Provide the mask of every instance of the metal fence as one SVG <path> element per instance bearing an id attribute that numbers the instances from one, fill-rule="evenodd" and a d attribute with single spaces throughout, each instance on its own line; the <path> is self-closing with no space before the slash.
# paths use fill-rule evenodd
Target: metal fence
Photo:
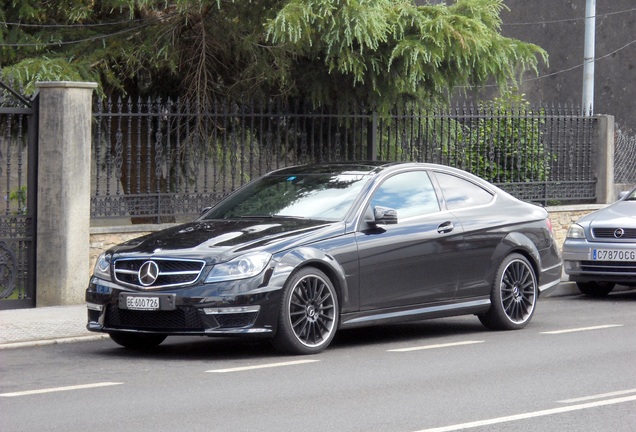
<path id="1" fill-rule="evenodd" d="M 29 101 L 0 80 L 0 201 L 2 205 L 0 212 L 0 309 L 16 307 L 31 307 L 35 303 L 35 193 L 37 186 L 35 179 L 35 164 L 37 128 L 36 112 L 37 100 Z"/>
<path id="2" fill-rule="evenodd" d="M 615 145 L 614 168 L 614 178 L 616 183 L 631 184 L 636 184 L 636 135 L 631 134 L 628 132 L 623 132 L 617 123 L 615 130 Z"/>
<path id="3" fill-rule="evenodd" d="M 428 111 L 406 107 L 383 116 L 357 108 L 345 113 L 260 102 L 241 104 L 218 102 L 211 110 L 203 111 L 177 100 L 149 99 L 145 100 L 110 99 L 97 101 L 94 109 L 93 154 L 93 193 L 91 209 L 93 219 L 131 217 L 134 222 L 166 222 L 190 218 L 246 182 L 271 170 L 296 164 L 357 160 L 415 161 L 440 163 L 468 170 L 502 187 L 522 199 L 547 203 L 595 202 L 594 154 L 598 145 L 597 118 L 583 116 L 569 108 L 534 108 L 460 107 Z"/>

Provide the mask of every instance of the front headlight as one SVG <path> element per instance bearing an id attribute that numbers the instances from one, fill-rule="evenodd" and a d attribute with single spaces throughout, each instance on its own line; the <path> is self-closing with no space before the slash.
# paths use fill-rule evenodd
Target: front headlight
<path id="1" fill-rule="evenodd" d="M 205 281 L 207 283 L 222 281 L 242 279 L 258 275 L 259 273 L 263 271 L 271 259 L 271 254 L 260 252 L 240 256 L 230 261 L 224 263 L 216 264 L 210 272 Z"/>
<path id="2" fill-rule="evenodd" d="M 584 230 L 580 225 L 576 224 L 572 224 L 568 230 L 566 237 L 568 238 L 577 239 L 583 239 L 585 238 L 585 234 Z"/>
<path id="3" fill-rule="evenodd" d="M 111 280 L 111 273 L 110 268 L 111 256 L 105 253 L 101 253 L 96 262 L 93 273 L 94 276 L 103 279 L 107 280 Z"/>

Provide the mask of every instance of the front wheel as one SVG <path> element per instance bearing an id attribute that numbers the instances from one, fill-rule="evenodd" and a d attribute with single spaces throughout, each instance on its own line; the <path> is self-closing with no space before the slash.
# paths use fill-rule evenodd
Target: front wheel
<path id="1" fill-rule="evenodd" d="M 272 342 L 276 349 L 283 352 L 295 354 L 313 354 L 321 352 L 330 344 L 336 332 L 339 315 L 339 308 L 336 290 L 328 277 L 320 270 L 307 266 L 291 276 L 285 285 L 279 313 L 278 328 L 275 336 Z"/>
<path id="2" fill-rule="evenodd" d="M 522 255 L 515 253 L 507 256 L 498 268 L 491 292 L 491 308 L 484 314 L 479 316 L 480 321 L 488 328 L 496 330 L 511 330 L 523 328 L 529 323 L 533 315 L 538 294 L 538 288 L 537 279 L 533 268 L 527 258 Z"/>
<path id="3" fill-rule="evenodd" d="M 155 347 L 162 343 L 166 339 L 167 335 L 155 334 L 143 334 L 121 333 L 117 333 L 113 332 L 108 334 L 113 341 L 122 346 L 130 349 L 143 350 L 147 350 Z"/>
<path id="4" fill-rule="evenodd" d="M 588 296 L 595 297 L 605 297 L 614 289 L 615 285 L 614 283 L 606 282 L 577 282 L 577 286 L 580 291 L 584 294 Z"/>

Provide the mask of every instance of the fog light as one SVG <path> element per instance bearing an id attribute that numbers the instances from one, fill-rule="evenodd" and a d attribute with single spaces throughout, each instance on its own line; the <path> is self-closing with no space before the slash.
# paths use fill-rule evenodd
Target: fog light
<path id="1" fill-rule="evenodd" d="M 104 308 L 104 305 L 97 304 L 91 303 L 87 303 L 87 308 L 90 310 L 102 312 Z"/>
<path id="2" fill-rule="evenodd" d="M 203 308 L 204 313 L 209 315 L 222 314 L 250 313 L 259 312 L 260 308 L 260 305 L 256 305 L 254 306 L 233 307 L 215 308 Z"/>

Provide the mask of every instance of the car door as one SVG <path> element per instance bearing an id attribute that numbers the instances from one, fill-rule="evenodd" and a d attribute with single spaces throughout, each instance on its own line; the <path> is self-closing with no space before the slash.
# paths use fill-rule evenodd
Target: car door
<path id="1" fill-rule="evenodd" d="M 463 250 L 455 256 L 458 261 L 457 274 L 459 278 L 457 293 L 457 298 L 470 298 L 489 294 L 491 285 L 488 275 L 493 273 L 493 258 L 496 249 L 509 231 L 500 228 L 506 225 L 506 214 L 498 214 L 494 206 L 495 198 L 494 194 L 479 185 L 464 178 L 445 172 L 435 171 L 434 176 L 439 186 L 447 208 L 454 215 L 458 218 L 463 228 L 464 244 Z"/>
<path id="2" fill-rule="evenodd" d="M 356 234 L 360 267 L 360 310 L 368 310 L 389 307 L 399 307 L 447 300 L 454 298 L 457 282 L 456 251 L 460 249 L 463 241 L 462 228 L 457 218 L 449 211 L 440 211 L 439 201 L 427 170 L 413 170 L 395 174 L 384 181 L 374 192 L 367 205 L 372 209 L 378 206 L 391 208 L 397 210 L 398 224 L 363 226 Z"/>

